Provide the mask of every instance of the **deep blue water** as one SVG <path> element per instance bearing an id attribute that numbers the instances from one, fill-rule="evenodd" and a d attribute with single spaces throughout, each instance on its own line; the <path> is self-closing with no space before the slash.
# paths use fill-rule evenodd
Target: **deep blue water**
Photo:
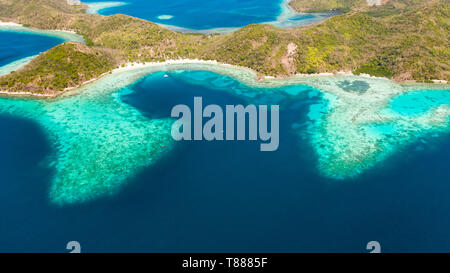
<path id="1" fill-rule="evenodd" d="M 43 35 L 9 31 L 4 31 L 0 30 L 0 66 L 2 66 L 26 57 L 36 55 L 49 49 L 65 41 L 59 38 Z"/>
<path id="2" fill-rule="evenodd" d="M 253 23 L 267 22 L 276 20 L 276 17 L 281 13 L 280 0 L 211 0 L 207 1 L 201 0 L 183 0 L 171 1 L 149 0 L 126 0 L 121 2 L 126 2 L 130 4 L 122 6 L 105 9 L 100 11 L 101 14 L 108 15 L 122 13 L 159 23 L 179 26 L 192 29 L 206 29 L 224 27 L 241 27 Z M 164 20 L 157 18 L 162 15 L 169 15 L 174 17 L 168 20 Z M 111 2 L 110 0 L 86 1 L 87 2 Z"/>
<path id="3" fill-rule="evenodd" d="M 259 143 L 246 141 L 182 142 L 175 146 L 174 151 L 155 165 L 141 172 L 116 196 L 76 206 L 56 207 L 50 204 L 47 195 L 52 172 L 40 164 L 51 151 L 44 134 L 34 122 L 6 116 L 0 117 L 1 142 L 5 143 L 0 154 L 0 216 L 0 251 L 48 251 L 65 252 L 66 242 L 73 240 L 80 241 L 83 251 L 204 252 L 214 251 L 229 252 L 319 252 L 338 251 L 365 252 L 367 241 L 378 240 L 384 252 L 403 251 L 450 251 L 450 197 L 450 175 L 447 170 L 450 159 L 450 136 L 438 138 L 423 144 L 425 150 L 416 153 L 417 143 L 354 180 L 338 181 L 325 179 L 316 172 L 316 157 L 307 139 L 302 140 L 297 131 L 292 129 L 292 124 L 306 122 L 309 105 L 319 101 L 320 97 L 311 97 L 307 87 L 293 100 L 275 94 L 258 95 L 254 101 L 280 101 L 280 146 L 277 152 L 259 153 Z M 208 72 L 202 84 L 192 82 L 197 72 L 169 73 L 169 78 L 163 78 L 164 72 L 150 75 L 130 87 L 135 92 L 122 97 L 123 101 L 137 108 L 150 118 L 167 116 L 173 105 L 180 103 L 191 104 L 194 96 L 202 96 L 205 104 L 245 104 L 246 100 L 205 83 L 224 78 Z M 226 87 L 245 92 L 252 90 L 235 82 Z"/>

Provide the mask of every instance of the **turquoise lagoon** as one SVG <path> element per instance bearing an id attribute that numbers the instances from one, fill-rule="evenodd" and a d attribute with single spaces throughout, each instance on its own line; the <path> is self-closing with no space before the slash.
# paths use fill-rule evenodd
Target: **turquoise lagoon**
<path id="1" fill-rule="evenodd" d="M 37 30 L 20 26 L 21 25 L 0 25 L 0 76 L 13 72 L 30 62 L 35 57 L 39 54 L 57 45 L 67 41 L 74 41 L 84 43 L 84 39 L 80 36 L 69 32 L 42 30 Z"/>
<path id="2" fill-rule="evenodd" d="M 280 27 L 291 27 L 316 23 L 336 14 L 334 13 L 326 13 L 302 14 L 294 12 L 288 5 L 289 0 L 212 0 L 208 1 L 194 0 L 170 1 L 146 0 L 110 1 L 106 0 L 99 1 L 85 1 L 89 6 L 88 13 L 96 13 L 107 15 L 120 13 L 125 14 L 155 22 L 177 31 L 190 32 L 229 32 L 249 24 L 258 23 L 268 23 Z"/>
<path id="3" fill-rule="evenodd" d="M 72 240 L 80 241 L 84 251 L 201 252 L 215 251 L 236 252 L 365 252 L 367 241 L 378 240 L 384 252 L 446 251 L 450 250 L 449 217 L 450 202 L 447 195 L 450 189 L 447 167 L 450 157 L 448 85 L 404 87 L 385 79 L 348 76 L 256 81 L 252 72 L 229 67 L 205 64 L 182 64 L 142 68 L 114 73 L 96 82 L 57 99 L 43 100 L 1 98 L 0 103 L 0 128 L 8 134 L 1 134 L 1 142 L 7 144 L 0 156 L 2 179 L 0 185 L 0 251 L 40 251 L 65 252 L 65 244 Z M 177 104 L 191 104 L 194 96 L 202 96 L 205 104 L 280 104 L 280 146 L 277 152 L 259 152 L 259 143 L 250 141 L 212 142 L 205 141 L 173 142 L 170 136 L 170 109 Z"/>

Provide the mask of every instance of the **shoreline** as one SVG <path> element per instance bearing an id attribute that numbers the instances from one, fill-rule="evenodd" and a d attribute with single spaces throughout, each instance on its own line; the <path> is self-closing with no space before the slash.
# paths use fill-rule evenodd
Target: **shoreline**
<path id="1" fill-rule="evenodd" d="M 0 97 L 15 98 L 22 97 L 48 99 L 53 98 L 57 98 L 79 94 L 82 89 L 106 77 L 117 75 L 123 73 L 134 73 L 137 75 L 136 80 L 148 74 L 164 71 L 179 70 L 205 70 L 229 76 L 247 85 L 257 87 L 278 87 L 302 84 L 314 86 L 313 81 L 319 79 L 346 77 L 352 77 L 373 80 L 388 81 L 403 87 L 408 86 L 410 90 L 417 89 L 424 87 L 435 89 L 441 87 L 450 87 L 449 83 L 433 83 L 399 82 L 383 77 L 377 77 L 363 74 L 359 75 L 355 75 L 350 71 L 344 71 L 310 74 L 297 74 L 290 76 L 267 76 L 259 77 L 256 71 L 250 68 L 219 62 L 215 60 L 187 59 L 175 59 L 162 62 L 149 62 L 145 63 L 133 62 L 127 63 L 112 70 L 104 73 L 99 76 L 82 83 L 75 87 L 69 87 L 53 94 L 43 94 L 28 92 L 13 92 L 0 90 Z"/>
<path id="2" fill-rule="evenodd" d="M 38 98 L 36 97 L 43 98 L 56 98 L 58 95 L 45 94 L 41 94 L 28 92 L 12 92 L 0 90 L 0 98 Z M 60 95 L 61 94 L 63 93 L 58 94 Z"/>

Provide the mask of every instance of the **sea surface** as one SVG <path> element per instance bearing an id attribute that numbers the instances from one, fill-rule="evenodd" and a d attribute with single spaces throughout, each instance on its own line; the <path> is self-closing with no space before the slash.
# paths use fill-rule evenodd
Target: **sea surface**
<path id="1" fill-rule="evenodd" d="M 83 252 L 310 252 L 367 252 L 366 245 L 369 241 L 379 241 L 383 252 L 450 251 L 450 197 L 450 175 L 447 170 L 450 159 L 450 136 L 446 134 L 424 139 L 400 150 L 393 156 L 355 178 L 340 180 L 329 179 L 319 173 L 317 166 L 317 156 L 311 145 L 309 129 L 311 106 L 324 101 L 320 91 L 306 85 L 293 88 L 264 89 L 249 87 L 229 77 L 206 71 L 179 71 L 153 73 L 119 91 L 121 101 L 140 111 L 145 116 L 151 119 L 168 117 L 173 106 L 179 104 L 192 105 L 194 95 L 203 97 L 203 104 L 226 104 L 275 103 L 280 104 L 280 146 L 276 152 L 259 152 L 259 141 L 181 141 L 159 161 L 135 175 L 117 194 L 74 205 L 58 206 L 50 202 L 48 192 L 55 171 L 45 163 L 53 149 L 44 130 L 33 121 L 8 115 L 0 115 L 0 141 L 2 148 L 0 155 L 0 251 L 25 251 L 68 252 L 65 245 L 70 241 L 79 241 Z M 393 100 L 393 108 L 401 112 L 403 103 L 419 95 Z"/>
<path id="2" fill-rule="evenodd" d="M 21 59 L 32 56 L 36 55 L 49 49 L 65 41 L 60 38 L 47 35 L 36 34 L 14 31 L 10 31 L 0 30 L 0 67 Z"/>

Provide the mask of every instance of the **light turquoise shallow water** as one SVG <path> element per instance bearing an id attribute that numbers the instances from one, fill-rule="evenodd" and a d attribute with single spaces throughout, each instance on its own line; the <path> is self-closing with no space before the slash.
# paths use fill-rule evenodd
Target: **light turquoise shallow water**
<path id="1" fill-rule="evenodd" d="M 35 57 L 39 54 L 63 42 L 72 41 L 84 43 L 84 39 L 80 36 L 73 33 L 67 32 L 43 30 L 39 30 L 23 27 L 19 25 L 4 25 L 0 27 L 0 76 L 8 74 L 19 69 L 30 62 Z"/>
<path id="2" fill-rule="evenodd" d="M 426 112 L 443 104 L 450 104 L 450 90 L 433 90 L 429 91 L 423 90 L 416 90 L 400 96 L 393 99 L 390 105 L 391 109 L 403 115 L 414 116 L 422 114 Z"/>
<path id="3" fill-rule="evenodd" d="M 31 119 L 39 123 L 44 129 L 52 145 L 54 152 L 48 160 L 48 164 L 57 171 L 49 192 L 51 201 L 60 204 L 77 203 L 92 199 L 97 197 L 116 193 L 124 181 L 139 169 L 149 164 L 158 158 L 161 151 L 170 149 L 170 120 L 148 120 L 141 116 L 138 111 L 120 102 L 114 96 L 102 94 L 103 96 L 93 95 L 74 97 L 53 101 L 43 101 L 12 99 L 0 99 L 0 112 Z"/>
<path id="4" fill-rule="evenodd" d="M 0 158 L 2 178 L 0 194 L 0 251 L 64 251 L 66 240 L 79 239 L 88 251 L 238 251 L 296 252 L 301 251 L 365 251 L 364 243 L 371 240 L 381 240 L 386 251 L 446 251 L 450 249 L 448 211 L 450 204 L 447 193 L 450 189 L 448 172 L 450 97 L 450 88 L 446 85 L 410 91 L 387 80 L 356 77 L 332 77 L 256 82 L 252 73 L 198 65 L 180 65 L 130 71 L 112 75 L 61 98 L 45 100 L 0 98 L 0 128 L 9 133 L 2 136 L 2 143 L 7 143 Z M 274 153 L 260 154 L 257 144 L 248 142 L 236 143 L 176 143 L 171 139 L 169 111 L 175 103 L 191 104 L 193 95 L 202 95 L 207 103 L 228 104 L 281 104 L 280 150 Z M 158 18 L 163 22 L 182 20 L 175 14 Z M 22 59 L 8 71 L 15 70 L 30 59 Z M 203 24 L 195 28 L 221 26 Z"/>

